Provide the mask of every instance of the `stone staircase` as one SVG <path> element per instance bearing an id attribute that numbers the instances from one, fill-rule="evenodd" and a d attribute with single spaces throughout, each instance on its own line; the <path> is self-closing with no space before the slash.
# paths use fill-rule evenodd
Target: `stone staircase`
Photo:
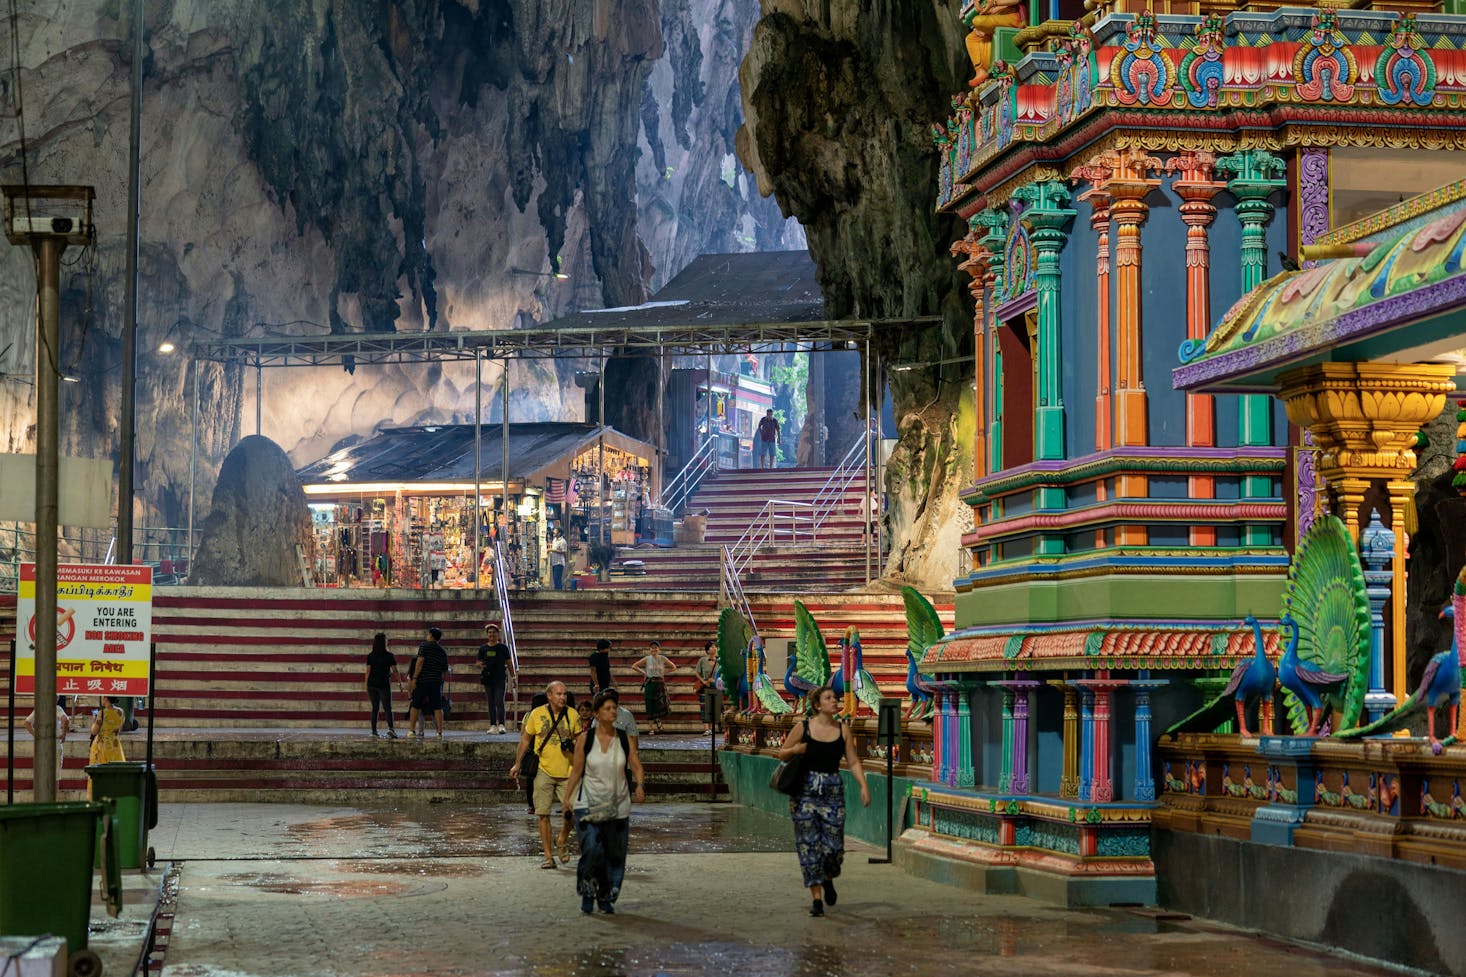
<path id="1" fill-rule="evenodd" d="M 156 595 L 153 620 L 157 649 L 154 728 L 159 737 L 155 754 L 166 790 L 183 790 L 204 800 L 229 798 L 236 782 L 263 791 L 321 791 L 320 797 L 383 789 L 508 790 L 505 737 L 493 744 L 482 734 L 487 718 L 473 658 L 490 601 L 475 592 L 327 591 L 172 588 Z M 625 704 L 644 722 L 637 677 L 630 667 L 653 637 L 688 672 L 672 675 L 670 731 L 693 735 L 702 729 L 689 667 L 715 629 L 717 606 L 714 594 L 604 591 L 517 595 L 512 605 L 520 657 L 520 708 L 551 679 L 562 679 L 580 696 L 589 684 L 585 657 L 602 635 L 613 640 L 613 677 L 627 693 Z M 405 667 L 429 625 L 441 627 L 452 666 L 447 689 L 454 705 L 448 727 L 453 734 L 441 752 L 416 755 L 404 768 L 401 742 L 369 740 L 363 685 L 364 659 L 372 634 L 380 629 Z M 844 594 L 802 597 L 822 627 L 835 658 L 836 640 L 848 624 L 860 627 L 866 665 L 886 693 L 905 697 L 905 624 L 900 595 Z M 656 739 L 647 737 L 648 763 L 663 783 L 662 791 L 680 795 L 706 791 L 707 759 L 695 751 L 658 756 Z M 787 595 L 750 595 L 751 608 L 765 638 L 793 637 L 793 603 Z M 0 598 L 0 639 L 14 635 L 14 597 Z M 29 789 L 29 741 L 17 744 L 17 788 Z M 63 787 L 80 787 L 81 750 L 73 743 Z M 29 698 L 17 702 L 16 723 L 30 710 Z M 128 748 L 140 752 L 143 733 L 130 736 Z M 399 725 L 407 703 L 395 698 Z M 952 606 L 937 605 L 948 623 Z"/>
<path id="2" fill-rule="evenodd" d="M 629 589 L 719 590 L 720 580 L 720 548 L 737 543 L 771 500 L 808 503 L 814 501 L 836 470 L 830 467 L 722 471 L 704 482 L 685 507 L 688 514 L 706 513 L 704 544 L 682 544 L 669 549 L 646 546 L 620 551 L 612 586 Z M 792 508 L 783 508 L 773 517 L 780 536 L 760 548 L 740 578 L 745 592 L 820 593 L 864 587 L 867 581 L 862 502 L 864 484 L 858 476 L 842 493 L 813 538 L 806 517 L 794 520 Z M 624 573 L 629 561 L 641 561 L 644 573 L 635 575 Z M 873 557 L 871 573 L 878 576 L 880 567 Z"/>

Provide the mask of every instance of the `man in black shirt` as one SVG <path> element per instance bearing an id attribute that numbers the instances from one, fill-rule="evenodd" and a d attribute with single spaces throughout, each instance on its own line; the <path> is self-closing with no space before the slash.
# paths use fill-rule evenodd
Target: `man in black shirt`
<path id="1" fill-rule="evenodd" d="M 499 625 L 491 622 L 484 626 L 486 641 L 477 649 L 477 660 L 481 667 L 480 681 L 484 689 L 488 705 L 490 733 L 505 733 L 505 692 L 508 670 L 511 664 L 510 649 L 501 641 Z"/>
<path id="2" fill-rule="evenodd" d="M 588 656 L 590 683 L 590 692 L 592 696 L 599 692 L 611 687 L 611 673 L 609 652 L 612 642 L 605 638 L 598 640 L 595 651 Z"/>
<path id="3" fill-rule="evenodd" d="M 421 644 L 411 670 L 408 686 L 411 697 L 408 737 L 414 737 L 419 714 L 432 713 L 438 738 L 443 737 L 442 685 L 448 666 L 447 654 L 439 642 L 441 635 L 440 629 L 433 627 L 428 629 L 429 640 Z"/>

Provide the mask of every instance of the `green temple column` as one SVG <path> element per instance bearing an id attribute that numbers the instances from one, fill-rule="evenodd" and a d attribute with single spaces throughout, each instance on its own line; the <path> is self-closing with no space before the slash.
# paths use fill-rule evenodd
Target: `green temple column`
<path id="1" fill-rule="evenodd" d="M 979 687 L 980 683 L 968 680 L 959 680 L 957 684 L 957 703 L 958 749 L 956 779 L 956 785 L 960 788 L 970 788 L 975 786 L 975 769 L 973 757 L 972 712 L 970 702 L 971 693 Z"/>
<path id="2" fill-rule="evenodd" d="M 1047 180 L 1026 185 L 1015 191 L 1014 197 L 1029 204 L 1021 219 L 1029 228 L 1029 239 L 1034 251 L 1034 275 L 1038 322 L 1037 385 L 1035 403 L 1035 460 L 1057 460 L 1065 457 L 1064 416 L 1061 381 L 1062 352 L 1060 302 L 1061 274 L 1059 257 L 1069 237 L 1067 229 L 1077 212 L 1067 207 L 1071 193 L 1060 180 Z"/>
<path id="3" fill-rule="evenodd" d="M 1245 295 L 1267 279 L 1268 256 L 1266 230 L 1277 208 L 1271 200 L 1272 194 L 1286 187 L 1286 164 L 1282 159 L 1265 150 L 1247 149 L 1219 159 L 1216 165 L 1217 172 L 1234 174 L 1226 186 L 1236 199 L 1235 210 L 1242 227 L 1241 240 L 1242 291 Z M 1265 395 L 1244 395 L 1239 398 L 1239 446 L 1270 446 L 1272 442 L 1272 398 Z M 1244 477 L 1240 493 L 1243 500 L 1273 497 L 1270 479 L 1262 476 Z M 1241 541 L 1243 546 L 1266 546 L 1272 542 L 1272 530 L 1262 526 L 1245 526 Z"/>
<path id="4" fill-rule="evenodd" d="M 1010 790 L 1012 775 L 1015 692 L 1010 688 L 1004 686 L 1002 702 L 1002 743 L 1001 750 L 1002 764 L 998 787 L 1000 791 L 1005 793 Z"/>

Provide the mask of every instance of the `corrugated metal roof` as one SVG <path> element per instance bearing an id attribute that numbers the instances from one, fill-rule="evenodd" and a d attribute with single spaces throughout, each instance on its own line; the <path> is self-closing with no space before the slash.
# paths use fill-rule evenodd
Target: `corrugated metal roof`
<path id="1" fill-rule="evenodd" d="M 807 250 L 703 255 L 696 258 L 642 306 L 576 312 L 546 324 L 543 329 L 588 328 L 638 328 L 815 322 L 827 319 L 824 298 L 816 277 L 816 267 Z"/>
<path id="2" fill-rule="evenodd" d="M 399 482 L 472 482 L 474 475 L 474 426 L 467 424 L 417 426 L 387 429 L 358 444 L 342 449 L 297 470 L 302 484 L 334 484 L 347 488 L 354 483 Z M 509 428 L 510 480 L 522 479 L 574 453 L 580 446 L 595 439 L 598 428 L 593 424 L 565 422 L 510 423 Z M 495 482 L 502 480 L 502 427 L 498 424 L 483 424 L 479 467 L 482 481 Z M 608 429 L 618 439 L 631 440 L 626 436 Z"/>

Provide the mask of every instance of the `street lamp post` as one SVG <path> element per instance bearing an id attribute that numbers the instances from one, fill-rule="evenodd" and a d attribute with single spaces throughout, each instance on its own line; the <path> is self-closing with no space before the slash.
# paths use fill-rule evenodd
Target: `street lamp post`
<path id="1" fill-rule="evenodd" d="M 92 207 L 94 188 L 78 186 L 8 186 L 3 187 L 5 235 L 12 244 L 30 246 L 36 259 L 37 291 L 36 420 L 37 436 L 36 454 L 34 695 L 37 717 L 50 717 L 54 714 L 57 680 L 57 587 L 59 500 L 59 389 L 60 373 L 59 282 L 61 256 L 68 244 L 88 245 L 93 240 Z M 36 724 L 33 757 L 33 800 L 43 803 L 56 800 L 56 724 L 48 718 Z M 17 621 L 22 636 L 27 622 Z"/>

